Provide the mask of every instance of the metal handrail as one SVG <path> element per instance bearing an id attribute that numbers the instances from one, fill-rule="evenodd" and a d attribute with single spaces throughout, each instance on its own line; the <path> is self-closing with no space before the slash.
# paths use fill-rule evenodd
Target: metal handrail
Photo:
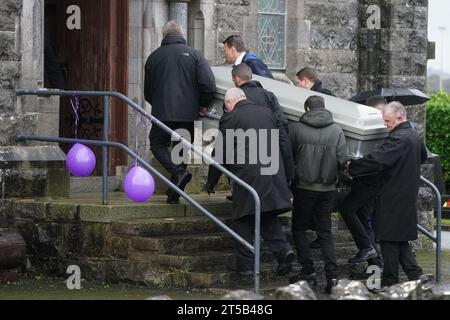
<path id="1" fill-rule="evenodd" d="M 104 116 L 103 141 L 73 139 L 19 135 L 15 138 L 22 141 L 27 140 L 68 143 L 80 142 L 78 143 L 97 145 L 103 146 L 103 204 L 107 204 L 108 200 L 108 157 L 109 147 L 116 147 L 122 150 L 137 160 L 138 162 L 168 185 L 191 204 L 203 213 L 221 228 L 254 254 L 254 290 L 256 294 L 260 294 L 260 243 L 261 239 L 260 232 L 261 217 L 259 196 L 255 189 L 219 164 L 208 155 L 199 150 L 192 144 L 186 140 L 159 120 L 148 113 L 136 103 L 121 93 L 108 91 L 70 91 L 39 89 L 20 89 L 16 90 L 16 95 L 35 95 L 44 97 L 57 96 L 91 96 L 104 97 Z M 121 100 L 148 119 L 155 125 L 171 135 L 172 139 L 181 143 L 197 154 L 201 156 L 212 165 L 248 191 L 253 196 L 255 207 L 255 230 L 254 245 L 252 245 L 236 233 L 169 180 L 148 164 L 135 153 L 123 144 L 108 141 L 109 131 L 109 97 L 115 97 Z"/>
<path id="2" fill-rule="evenodd" d="M 436 215 L 436 236 L 435 236 L 418 224 L 417 227 L 418 231 L 425 235 L 431 240 L 436 243 L 436 282 L 441 282 L 442 278 L 441 269 L 441 263 L 442 259 L 441 254 L 441 233 L 442 225 L 441 202 L 441 195 L 439 191 L 435 185 L 421 175 L 420 179 L 433 190 L 436 195 L 437 204 Z"/>

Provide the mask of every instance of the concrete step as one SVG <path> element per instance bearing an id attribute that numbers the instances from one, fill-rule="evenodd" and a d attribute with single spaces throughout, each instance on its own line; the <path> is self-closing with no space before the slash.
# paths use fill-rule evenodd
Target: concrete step
<path id="1" fill-rule="evenodd" d="M 159 236 L 191 234 L 195 235 L 201 233 L 221 232 L 222 229 L 211 220 L 205 217 L 197 216 L 191 216 L 187 217 L 164 218 L 152 219 L 144 219 L 132 220 L 116 221 L 112 223 L 112 232 L 118 235 L 140 236 L 144 237 Z M 291 223 L 291 219 L 288 215 L 279 216 L 282 226 L 289 227 Z M 221 221 L 230 227 L 232 219 L 221 215 Z M 223 209 L 226 209 L 225 204 Z"/>
<path id="2" fill-rule="evenodd" d="M 140 258 L 145 258 L 145 255 L 150 260 L 154 266 L 158 266 L 160 268 L 167 268 L 170 270 L 178 269 L 184 271 L 200 272 L 207 271 L 216 271 L 221 270 L 225 272 L 227 267 L 235 264 L 235 254 L 233 249 L 226 248 L 221 250 L 205 250 L 202 252 L 195 252 L 191 254 L 155 254 L 147 251 L 147 252 L 140 251 L 136 253 L 141 254 Z M 338 257 L 340 263 L 346 263 L 347 259 L 354 256 L 357 250 L 356 249 L 345 244 L 345 245 L 336 245 L 336 256 Z M 268 250 L 263 246 L 261 253 L 261 263 L 277 263 L 274 254 Z M 311 256 L 313 260 L 318 262 L 322 260 L 322 256 L 320 250 L 311 250 Z"/>
<path id="3" fill-rule="evenodd" d="M 188 252 L 200 252 L 206 250 L 219 250 L 225 248 L 233 248 L 233 241 L 231 237 L 224 234 L 215 234 L 203 234 L 195 236 L 185 235 L 180 236 L 176 235 L 167 236 L 163 238 L 158 238 L 136 237 L 131 238 L 131 245 L 134 249 L 146 251 L 154 251 L 163 254 L 180 254 Z"/>
<path id="4" fill-rule="evenodd" d="M 76 177 L 70 176 L 70 194 L 77 193 L 88 193 L 95 192 L 93 193 L 101 192 L 103 188 L 103 176 Z M 109 176 L 108 179 L 108 191 L 111 192 L 122 190 L 122 182 L 121 177 L 117 176 Z"/>
<path id="5" fill-rule="evenodd" d="M 221 231 L 221 228 L 203 214 L 189 209 L 187 204 L 186 213 L 184 216 L 167 217 L 158 217 L 146 219 L 119 220 L 112 223 L 112 227 L 113 233 L 121 235 L 140 236 L 154 236 L 163 235 L 186 234 L 202 232 L 206 232 Z M 232 204 L 229 202 L 199 202 L 220 218 L 221 221 L 230 226 L 232 221 L 230 217 L 230 213 Z M 291 212 L 289 212 L 279 216 L 282 226 L 290 228 L 292 223 Z M 347 228 L 341 228 L 338 224 L 338 218 L 334 217 L 333 234 L 345 233 L 349 234 Z M 346 241 L 353 241 L 348 236 Z M 171 205 L 166 205 L 170 208 Z"/>
<path id="6" fill-rule="evenodd" d="M 254 283 L 254 279 L 252 276 L 243 278 L 236 273 L 222 270 L 214 270 L 210 271 L 188 271 L 177 274 L 176 283 L 173 285 L 184 288 L 206 288 L 212 292 L 219 294 L 232 290 L 243 289 L 252 290 Z M 268 292 L 273 291 L 276 287 L 285 286 L 289 284 L 289 277 L 296 274 L 300 266 L 296 263 L 293 264 L 293 268 L 289 274 L 284 276 L 278 276 L 275 272 L 277 264 L 265 262 L 261 263 L 260 280 L 261 287 Z M 316 262 L 315 266 L 317 277 L 317 284 L 322 292 L 326 282 L 326 278 L 323 270 L 324 262 Z M 339 278 L 347 278 L 350 273 L 350 265 L 343 261 L 338 261 L 338 272 Z"/>
<path id="7" fill-rule="evenodd" d="M 202 252 L 206 250 L 220 250 L 226 248 L 234 248 L 234 241 L 232 237 L 223 232 L 205 233 L 203 231 L 196 234 L 172 235 L 153 237 L 134 236 L 130 238 L 131 247 L 136 250 L 164 254 L 182 254 L 188 252 Z M 338 246 L 345 246 L 351 248 L 355 247 L 348 233 L 337 230 L 334 236 L 335 242 Z M 294 244 L 291 232 L 289 228 L 285 228 L 284 231 L 289 242 Z M 310 242 L 316 237 L 310 232 Z M 320 251 L 320 249 L 316 249 L 315 251 Z"/>
<path id="8" fill-rule="evenodd" d="M 139 219 L 149 219 L 191 217 L 204 217 L 204 214 L 182 199 L 179 204 L 166 204 L 166 196 L 159 196 L 155 195 L 149 202 L 143 203 L 135 203 L 129 200 L 124 193 L 114 192 L 109 195 L 109 200 L 107 205 L 102 205 L 102 195 L 98 193 L 78 193 L 72 194 L 70 198 L 65 198 L 49 199 L 45 198 L 39 199 L 18 199 L 14 201 L 14 213 L 17 218 L 42 220 L 51 222 L 62 221 L 74 221 L 100 223 L 107 223 L 115 221 L 133 221 Z M 224 198 L 229 193 L 219 193 L 213 196 L 203 195 L 194 195 L 193 198 L 212 213 L 219 217 L 231 217 L 232 203 Z"/>

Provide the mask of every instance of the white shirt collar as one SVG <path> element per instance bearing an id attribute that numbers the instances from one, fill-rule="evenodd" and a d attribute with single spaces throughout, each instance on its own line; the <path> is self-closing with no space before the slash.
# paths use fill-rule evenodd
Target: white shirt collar
<path id="1" fill-rule="evenodd" d="M 236 60 L 234 64 L 236 66 L 242 63 L 242 61 L 246 53 L 247 52 L 243 52 Z"/>

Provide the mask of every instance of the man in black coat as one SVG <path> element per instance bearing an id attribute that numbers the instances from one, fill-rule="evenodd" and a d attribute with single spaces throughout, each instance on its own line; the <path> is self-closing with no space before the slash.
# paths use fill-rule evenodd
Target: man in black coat
<path id="1" fill-rule="evenodd" d="M 260 106 L 246 99 L 244 92 L 238 88 L 234 88 L 227 91 L 225 98 L 225 104 L 228 112 L 223 115 L 219 123 L 219 135 L 221 139 L 216 139 L 215 156 L 219 154 L 225 155 L 224 164 L 231 172 L 255 189 L 259 196 L 261 205 L 261 234 L 264 240 L 276 256 L 279 264 L 276 273 L 280 275 L 285 275 L 290 271 L 295 255 L 282 230 L 278 215 L 291 210 L 291 205 L 288 186 L 285 175 L 283 162 L 280 158 L 279 142 L 277 125 L 272 113 L 267 107 Z M 235 183 L 232 191 L 233 201 L 233 208 L 232 215 L 233 223 L 232 228 L 245 240 L 252 243 L 255 217 L 254 199 L 246 189 Z M 236 241 L 237 257 L 236 271 L 242 272 L 251 272 L 253 268 L 254 257 L 244 246 Z M 211 194 L 222 173 L 214 167 L 210 165 L 206 188 Z M 262 154 L 271 155 L 270 163 L 265 163 L 262 158 L 266 156 Z M 265 138 L 267 146 L 261 146 Z"/>
<path id="2" fill-rule="evenodd" d="M 271 110 L 276 121 L 279 131 L 280 145 L 282 157 L 286 174 L 286 178 L 288 181 L 292 181 L 295 175 L 295 171 L 291 146 L 288 135 L 289 129 L 288 121 L 275 95 L 271 92 L 263 88 L 260 82 L 251 79 L 253 74 L 251 68 L 246 64 L 241 64 L 233 68 L 232 73 L 232 80 L 237 87 L 243 90 L 247 98 L 260 106 L 266 106 Z"/>
<path id="3" fill-rule="evenodd" d="M 417 201 L 420 177 L 420 164 L 426 160 L 427 156 L 425 147 L 417 132 L 407 120 L 406 111 L 403 105 L 398 102 L 391 102 L 383 109 L 383 117 L 390 134 L 383 145 L 371 154 L 359 159 L 350 161 L 348 170 L 351 176 L 359 176 L 381 172 L 381 189 L 374 217 L 375 234 L 380 243 L 384 266 L 382 278 L 382 286 L 390 286 L 399 282 L 399 263 L 410 280 L 427 280 L 417 263 L 408 241 L 417 240 Z"/>
<path id="4" fill-rule="evenodd" d="M 318 79 L 318 75 L 317 73 L 313 68 L 309 67 L 306 67 L 297 72 L 296 77 L 296 85 L 299 87 L 321 93 L 333 96 L 335 95 L 329 90 L 322 87 L 322 82 Z"/>
<path id="5" fill-rule="evenodd" d="M 208 63 L 201 52 L 187 46 L 180 26 L 175 21 L 168 21 L 163 28 L 163 40 L 161 46 L 150 55 L 145 66 L 145 79 L 144 88 L 145 98 L 152 106 L 152 115 L 173 130 L 180 130 L 184 128 L 182 136 L 192 143 L 194 136 L 194 121 L 197 120 L 202 107 L 206 107 L 213 98 L 215 91 L 215 78 Z M 172 176 L 170 180 L 183 190 L 192 177 L 185 163 L 175 165 L 167 147 L 171 142 L 171 136 L 155 125 L 150 131 L 150 146 L 154 156 Z M 178 203 L 179 195 L 169 188 L 167 203 Z"/>

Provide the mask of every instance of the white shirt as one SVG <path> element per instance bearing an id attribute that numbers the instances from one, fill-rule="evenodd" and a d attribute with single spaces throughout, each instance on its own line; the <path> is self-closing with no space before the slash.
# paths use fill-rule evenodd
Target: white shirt
<path id="1" fill-rule="evenodd" d="M 234 66 L 236 66 L 242 63 L 242 61 L 246 53 L 247 52 L 243 52 L 236 60 L 234 64 Z"/>

